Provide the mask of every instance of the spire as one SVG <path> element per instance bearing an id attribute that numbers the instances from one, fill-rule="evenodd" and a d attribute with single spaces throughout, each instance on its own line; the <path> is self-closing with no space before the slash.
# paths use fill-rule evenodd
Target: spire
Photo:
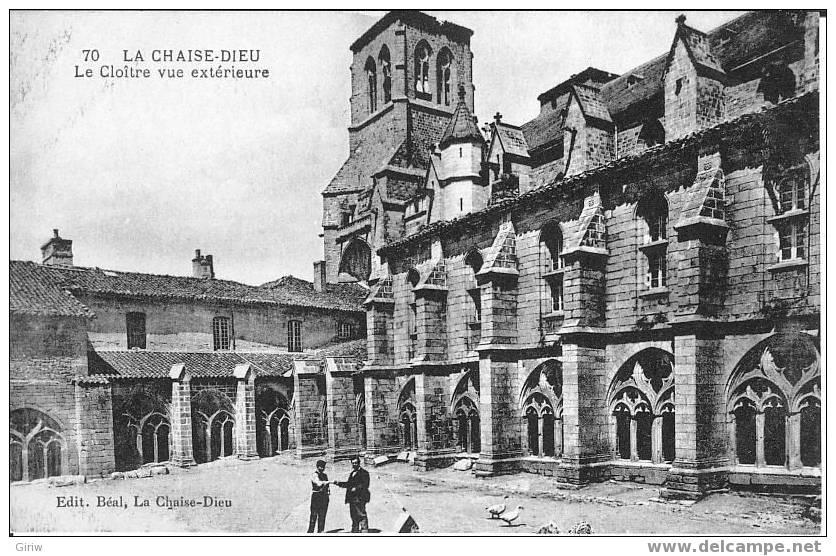
<path id="1" fill-rule="evenodd" d="M 473 117 L 470 112 L 465 101 L 465 89 L 464 85 L 460 84 L 458 90 L 459 101 L 457 105 L 454 113 L 445 129 L 439 144 L 440 148 L 443 149 L 450 144 L 457 141 L 470 140 L 476 140 L 483 142 L 484 140 Z"/>

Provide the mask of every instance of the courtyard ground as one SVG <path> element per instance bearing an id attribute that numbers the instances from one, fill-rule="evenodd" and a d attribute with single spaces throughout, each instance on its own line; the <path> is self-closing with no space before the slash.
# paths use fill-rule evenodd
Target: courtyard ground
<path id="1" fill-rule="evenodd" d="M 819 534 L 819 525 L 802 516 L 809 503 L 802 499 L 735 493 L 712 495 L 692 505 L 657 503 L 658 487 L 627 483 L 606 482 L 575 490 L 561 489 L 553 479 L 527 474 L 481 479 L 451 468 L 420 473 L 403 462 L 370 469 L 372 498 L 367 508 L 372 532 L 393 533 L 393 525 L 405 507 L 425 534 L 530 534 L 551 521 L 563 532 L 583 520 L 590 524 L 595 534 L 689 534 L 802 535 Z M 14 485 L 10 497 L 10 526 L 12 532 L 191 532 L 300 534 L 306 532 L 312 460 L 300 462 L 284 456 L 250 461 L 226 459 L 186 470 L 173 469 L 171 474 L 138 479 L 92 481 L 86 484 L 57 487 L 41 484 Z M 333 486 L 325 531 L 337 534 L 351 529 L 348 508 L 343 502 L 343 490 Z M 507 494 L 509 507 L 523 505 L 522 515 L 511 527 L 499 520 L 490 520 L 484 508 L 501 502 Z M 327 473 L 332 480 L 346 480 L 350 467 L 347 461 L 328 465 Z M 199 501 L 202 505 L 168 508 L 164 505 L 184 499 Z M 125 506 L 98 506 L 99 501 L 120 502 Z M 204 507 L 207 495 L 215 506 Z M 136 506 L 136 502 L 149 501 L 147 506 Z M 72 507 L 58 507 L 60 501 Z"/>

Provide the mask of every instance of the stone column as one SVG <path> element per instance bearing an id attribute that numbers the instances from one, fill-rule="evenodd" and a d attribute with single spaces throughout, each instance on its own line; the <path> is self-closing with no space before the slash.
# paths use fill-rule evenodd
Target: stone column
<path id="1" fill-rule="evenodd" d="M 637 419 L 633 415 L 630 421 L 630 456 L 631 461 L 638 461 L 639 457 L 637 447 Z"/>
<path id="2" fill-rule="evenodd" d="M 755 417 L 756 431 L 756 467 L 762 467 L 766 466 L 765 453 L 765 447 L 764 443 L 765 437 L 765 413 L 761 411 L 757 413 Z"/>
<path id="3" fill-rule="evenodd" d="M 663 497 L 697 499 L 707 493 L 725 488 L 727 484 L 729 435 L 726 425 L 727 413 L 723 375 L 723 338 L 716 333 L 716 323 L 689 321 L 679 323 L 675 321 L 674 360 L 675 406 L 675 444 L 676 456 L 661 493 Z"/>
<path id="4" fill-rule="evenodd" d="M 563 451 L 563 421 L 562 417 L 555 417 L 554 424 L 554 433 L 555 437 L 554 441 L 555 453 L 555 457 L 562 457 Z"/>
<path id="5" fill-rule="evenodd" d="M 654 415 L 653 417 L 651 431 L 651 459 L 653 463 L 660 463 L 663 461 L 662 436 L 662 415 Z"/>
<path id="6" fill-rule="evenodd" d="M 171 439 L 170 454 L 170 462 L 174 465 L 181 467 L 190 467 L 196 465 L 193 455 L 191 406 L 191 375 L 186 369 L 184 364 L 176 364 L 171 367 L 169 375 L 172 381 L 170 420 L 170 435 Z"/>
<path id="7" fill-rule="evenodd" d="M 294 362 L 294 407 L 296 423 L 296 455 L 300 458 L 315 457 L 324 455 L 327 448 L 327 436 L 321 413 L 322 404 L 325 399 L 324 392 L 324 375 L 321 370 L 319 361 L 298 360 Z"/>
<path id="8" fill-rule="evenodd" d="M 357 371 L 355 364 L 341 358 L 334 358 L 328 357 L 326 361 L 326 372 L 325 376 L 326 396 L 328 401 L 327 410 L 328 446 L 327 455 L 329 459 L 334 460 L 345 459 L 360 452 L 360 426 L 356 410 L 356 394 L 354 388 L 353 373 Z"/>
<path id="9" fill-rule="evenodd" d="M 234 369 L 233 374 L 237 381 L 237 389 L 235 405 L 235 423 L 234 427 L 235 453 L 239 459 L 254 459 L 258 457 L 256 441 L 256 427 L 254 381 L 254 373 L 249 364 L 239 364 Z"/>
<path id="10" fill-rule="evenodd" d="M 788 459 L 788 464 L 790 469 L 800 469 L 803 465 L 801 459 L 800 449 L 801 443 L 801 414 L 799 412 L 789 414 L 787 418 L 786 439 L 786 447 Z"/>

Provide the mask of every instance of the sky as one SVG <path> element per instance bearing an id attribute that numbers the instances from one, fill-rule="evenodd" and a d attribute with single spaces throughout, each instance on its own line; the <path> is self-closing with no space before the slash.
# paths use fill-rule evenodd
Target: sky
<path id="1" fill-rule="evenodd" d="M 189 275 L 195 248 L 214 256 L 216 277 L 257 285 L 290 274 L 311 280 L 313 261 L 322 259 L 320 194 L 348 155 L 350 44 L 386 12 L 15 12 L 10 17 L 10 258 L 40 261 L 40 247 L 58 227 L 63 238 L 72 239 L 75 265 L 173 275 Z M 538 114 L 537 95 L 589 66 L 620 74 L 669 50 L 679 12 L 433 12 L 429 14 L 473 29 L 475 113 L 483 123 L 499 110 L 505 122 L 521 125 Z M 147 59 L 153 49 L 259 50 L 259 62 L 219 65 L 269 69 L 267 80 L 190 79 L 191 69 L 217 67 L 219 63 L 155 63 Z M 124 52 L 143 51 L 146 61 L 136 67 L 184 69 L 187 77 L 180 79 L 99 77 L 100 66 L 124 67 Z M 688 24 L 705 32 L 737 16 L 742 12 L 685 12 Z M 94 77 L 76 77 L 76 67 L 93 70 Z"/>

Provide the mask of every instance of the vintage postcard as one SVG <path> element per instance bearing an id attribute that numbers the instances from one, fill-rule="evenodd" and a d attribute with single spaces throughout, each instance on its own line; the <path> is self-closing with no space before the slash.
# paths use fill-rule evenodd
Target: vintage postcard
<path id="1" fill-rule="evenodd" d="M 10 11 L 10 90 L 9 435 L 10 531 L 24 552 L 50 534 L 388 535 L 677 536 L 682 545 L 642 542 L 637 552 L 820 552 L 823 527 L 822 188 L 820 85 L 824 86 L 824 13 L 816 10 L 583 12 L 401 11 Z M 736 547 L 737 536 L 769 535 L 770 548 Z"/>

